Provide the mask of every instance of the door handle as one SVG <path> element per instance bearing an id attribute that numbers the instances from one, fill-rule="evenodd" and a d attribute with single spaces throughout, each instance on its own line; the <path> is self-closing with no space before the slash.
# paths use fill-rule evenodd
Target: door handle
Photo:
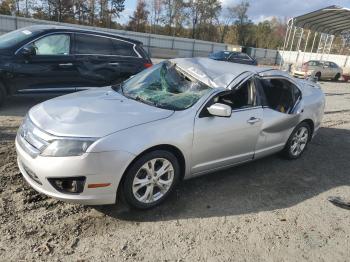
<path id="1" fill-rule="evenodd" d="M 120 65 L 119 64 L 118 62 L 110 62 L 109 65 L 116 66 Z"/>
<path id="2" fill-rule="evenodd" d="M 73 63 L 63 63 L 59 64 L 59 67 L 68 67 L 73 66 Z"/>
<path id="3" fill-rule="evenodd" d="M 247 119 L 247 123 L 252 124 L 259 122 L 261 119 L 260 118 L 252 117 L 248 120 Z"/>

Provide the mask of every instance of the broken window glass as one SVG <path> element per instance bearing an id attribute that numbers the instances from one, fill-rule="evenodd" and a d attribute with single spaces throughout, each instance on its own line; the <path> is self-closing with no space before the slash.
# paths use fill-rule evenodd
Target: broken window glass
<path id="1" fill-rule="evenodd" d="M 187 73 L 179 68 L 176 64 L 166 61 L 143 71 L 121 84 L 121 92 L 127 97 L 158 107 L 173 110 L 183 110 L 188 108 L 195 104 L 201 97 L 210 92 L 212 88 L 187 74 Z"/>

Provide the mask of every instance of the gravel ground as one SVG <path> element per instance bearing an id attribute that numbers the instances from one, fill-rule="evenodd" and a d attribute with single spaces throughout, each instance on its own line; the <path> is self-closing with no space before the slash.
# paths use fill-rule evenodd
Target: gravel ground
<path id="1" fill-rule="evenodd" d="M 24 182 L 17 167 L 14 143 L 15 134 L 22 118 L 30 107 L 48 97 L 24 98 L 11 98 L 0 112 L 0 261 L 41 260 L 64 261 L 144 261 L 350 261 L 350 211 L 334 206 L 326 198 L 330 196 L 350 197 L 350 84 L 323 82 L 322 86 L 327 98 L 326 111 L 322 127 L 301 159 L 294 161 L 287 161 L 275 155 L 244 165 L 183 182 L 175 193 L 161 206 L 146 212 L 132 211 L 123 205 L 115 206 L 91 207 L 68 204 L 49 198 L 34 191 Z"/>

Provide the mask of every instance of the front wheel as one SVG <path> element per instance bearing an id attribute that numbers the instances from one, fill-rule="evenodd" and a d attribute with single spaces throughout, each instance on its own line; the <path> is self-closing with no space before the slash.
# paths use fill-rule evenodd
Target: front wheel
<path id="1" fill-rule="evenodd" d="M 319 81 L 321 80 L 321 72 L 317 72 L 315 75 L 315 76 L 318 82 Z"/>
<path id="2" fill-rule="evenodd" d="M 134 162 L 127 172 L 123 185 L 123 192 L 126 202 L 131 206 L 138 209 L 147 209 L 155 206 L 164 201 L 174 188 L 178 182 L 180 177 L 180 168 L 179 163 L 175 155 L 168 151 L 160 150 L 156 150 L 142 156 Z"/>
<path id="3" fill-rule="evenodd" d="M 307 123 L 303 122 L 296 127 L 290 136 L 283 151 L 284 156 L 289 159 L 295 159 L 300 157 L 305 150 L 310 139 L 311 134 L 309 125 Z"/>

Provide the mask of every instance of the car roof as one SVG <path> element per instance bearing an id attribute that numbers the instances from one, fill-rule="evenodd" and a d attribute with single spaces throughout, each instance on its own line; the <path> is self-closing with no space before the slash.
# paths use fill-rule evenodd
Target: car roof
<path id="1" fill-rule="evenodd" d="M 168 60 L 177 65 L 181 68 L 201 81 L 212 87 L 222 87 L 227 88 L 230 84 L 234 80 L 241 75 L 246 74 L 256 74 L 260 75 L 264 72 L 269 71 L 274 71 L 269 74 L 286 75 L 281 71 L 270 68 L 229 62 L 223 61 L 219 61 L 208 58 L 200 57 L 196 58 L 178 58 Z"/>
<path id="2" fill-rule="evenodd" d="M 124 37 L 118 34 L 112 33 L 110 32 L 87 29 L 71 26 L 50 25 L 40 24 L 42 25 L 34 25 L 23 28 L 21 29 L 26 29 L 35 32 L 40 32 L 47 31 L 51 32 L 64 31 L 87 33 L 99 35 L 103 36 L 107 36 L 115 38 L 117 38 L 131 42 L 135 44 L 142 44 L 142 42 L 132 39 Z"/>

